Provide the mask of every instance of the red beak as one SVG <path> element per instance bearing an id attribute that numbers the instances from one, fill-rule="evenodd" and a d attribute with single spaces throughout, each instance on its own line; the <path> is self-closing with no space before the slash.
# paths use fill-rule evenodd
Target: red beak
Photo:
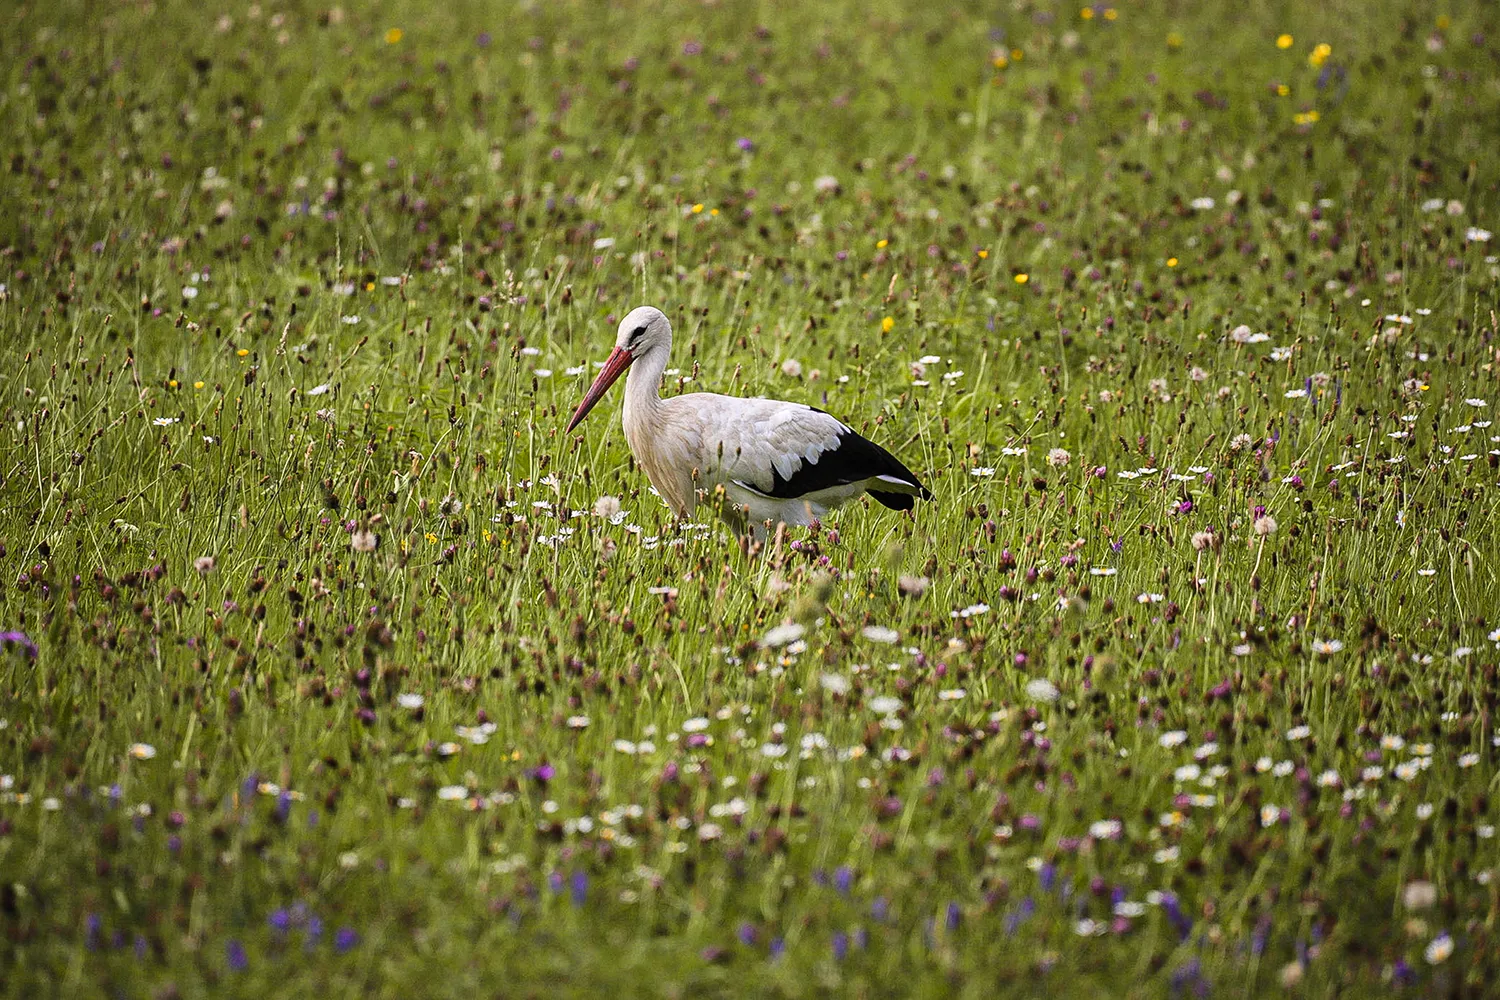
<path id="1" fill-rule="evenodd" d="M 612 352 L 576 410 L 567 427 L 565 433 L 570 433 L 586 416 L 605 394 L 610 387 L 626 370 L 635 359 L 629 351 L 617 346 Z"/>

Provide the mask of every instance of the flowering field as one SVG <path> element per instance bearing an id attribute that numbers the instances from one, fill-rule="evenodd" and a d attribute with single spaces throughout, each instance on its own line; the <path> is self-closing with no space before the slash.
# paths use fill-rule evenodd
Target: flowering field
<path id="1" fill-rule="evenodd" d="M 0 51 L 0 981 L 10 996 L 700 996 L 1482 995 L 1500 974 L 1499 532 L 1500 379 L 1500 11 L 1476 0 L 1278 6 L 994 4 L 516 4 L 60 3 L 8 9 Z M 678 330 L 664 389 L 772 396 L 820 405 L 899 454 L 935 493 L 907 514 L 864 501 L 760 545 L 711 522 L 676 524 L 629 456 L 613 399 L 571 436 L 562 429 L 629 307 L 661 306 Z"/>

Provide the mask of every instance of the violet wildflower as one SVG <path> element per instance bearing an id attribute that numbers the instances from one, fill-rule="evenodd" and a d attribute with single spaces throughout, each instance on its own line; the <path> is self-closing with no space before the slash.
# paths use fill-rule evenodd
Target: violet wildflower
<path id="1" fill-rule="evenodd" d="M 577 907 L 583 906 L 587 900 L 589 885 L 589 880 L 586 872 L 581 870 L 573 872 L 570 882 L 570 895 L 573 905 Z"/>
<path id="2" fill-rule="evenodd" d="M 232 971 L 244 971 L 248 966 L 248 957 L 242 944 L 236 939 L 230 939 L 226 944 L 226 960 L 229 967 Z"/>
<path id="3" fill-rule="evenodd" d="M 30 658 L 34 659 L 38 658 L 38 647 L 25 633 L 17 630 L 0 632 L 0 647 L 7 648 L 12 645 L 18 646 L 26 652 Z"/>
<path id="4" fill-rule="evenodd" d="M 346 926 L 341 928 L 335 933 L 334 946 L 337 953 L 343 954 L 355 947 L 359 942 L 359 936 L 353 929 Z"/>

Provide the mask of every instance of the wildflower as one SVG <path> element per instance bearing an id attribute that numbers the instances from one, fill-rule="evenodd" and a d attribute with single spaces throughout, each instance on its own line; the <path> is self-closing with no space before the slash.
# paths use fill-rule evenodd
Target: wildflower
<path id="1" fill-rule="evenodd" d="M 1469 768 L 1478 764 L 1480 758 L 1477 753 L 1466 753 L 1459 757 L 1457 763 L 1460 768 Z"/>
<path id="2" fill-rule="evenodd" d="M 849 692 L 851 685 L 850 681 L 846 676 L 839 674 L 825 673 L 820 676 L 820 684 L 823 689 L 835 695 L 843 695 Z"/>
<path id="3" fill-rule="evenodd" d="M 621 514 L 621 503 L 619 499 L 611 495 L 604 495 L 597 498 L 592 508 L 594 516 L 605 519 L 610 520 Z"/>
<path id="4" fill-rule="evenodd" d="M 1264 805 L 1260 811 L 1260 819 L 1262 827 L 1271 827 L 1278 823 L 1282 817 L 1281 809 L 1277 806 L 1273 805 Z"/>
<path id="5" fill-rule="evenodd" d="M 369 553 L 375 551 L 378 545 L 378 538 L 374 533 L 365 528 L 361 528 L 353 533 L 351 537 L 351 547 L 357 552 Z"/>
<path id="6" fill-rule="evenodd" d="M 194 560 L 193 569 L 201 575 L 205 575 L 213 570 L 215 565 L 215 560 L 213 556 L 200 556 Z"/>
<path id="7" fill-rule="evenodd" d="M 796 623 L 786 623 L 770 629 L 761 640 L 761 646 L 765 648 L 778 648 L 789 644 L 801 638 L 805 633 L 805 627 Z"/>
<path id="8" fill-rule="evenodd" d="M 144 743 L 137 742 L 130 745 L 128 752 L 131 757 L 140 760 L 148 760 L 154 758 L 157 752 L 154 746 Z"/>
<path id="9" fill-rule="evenodd" d="M 1036 701 L 1047 703 L 1055 702 L 1060 696 L 1059 689 L 1051 682 L 1042 678 L 1036 678 L 1027 683 L 1025 689 L 1027 696 Z"/>
<path id="10" fill-rule="evenodd" d="M 1493 236 L 1492 232 L 1478 227 L 1469 227 L 1465 233 L 1465 239 L 1469 242 L 1488 242 Z"/>
<path id="11" fill-rule="evenodd" d="M 446 801 L 460 801 L 466 799 L 469 794 L 469 789 L 464 785 L 447 785 L 439 788 L 436 794 L 438 799 Z"/>
<path id="12" fill-rule="evenodd" d="M 1029 275 L 1023 272 L 1021 273 L 1015 273 L 1013 280 L 1018 285 L 1025 285 L 1029 280 Z"/>
<path id="13" fill-rule="evenodd" d="M 1059 447 L 1050 449 L 1046 457 L 1046 462 L 1053 467 L 1062 467 L 1069 464 L 1072 456 L 1068 451 Z"/>
<path id="14" fill-rule="evenodd" d="M 792 378 L 797 378 L 801 376 L 802 372 L 802 367 L 800 361 L 793 359 L 787 359 L 781 363 L 780 369 L 783 375 Z"/>
<path id="15" fill-rule="evenodd" d="M 896 642 L 900 635 L 896 630 L 882 626 L 872 625 L 862 628 L 862 635 L 870 641 L 883 644 L 891 644 Z"/>
<path id="16" fill-rule="evenodd" d="M 814 179 L 813 184 L 814 191 L 820 194 L 832 194 L 837 193 L 840 189 L 840 183 L 837 178 L 831 175 L 822 175 Z"/>
<path id="17" fill-rule="evenodd" d="M 898 712 L 902 706 L 902 701 L 898 698 L 890 696 L 877 696 L 869 700 L 866 704 L 871 711 L 882 715 L 889 715 Z"/>
<path id="18" fill-rule="evenodd" d="M 1442 963 L 1450 957 L 1454 950 L 1454 944 L 1450 935 L 1445 930 L 1429 943 L 1424 952 L 1424 956 L 1429 964 L 1436 965 Z"/>
<path id="19" fill-rule="evenodd" d="M 1172 730 L 1164 733 L 1159 737 L 1158 742 L 1161 747 L 1169 749 L 1182 745 L 1187 741 L 1187 732 L 1180 730 Z"/>
<path id="20" fill-rule="evenodd" d="M 1288 730 L 1286 734 L 1286 739 L 1293 741 L 1299 741 L 1308 737 L 1311 733 L 1310 727 L 1306 725 L 1299 725 Z"/>
<path id="21" fill-rule="evenodd" d="M 397 703 L 401 708 L 413 711 L 423 708 L 425 703 L 425 699 L 423 695 L 416 693 L 402 693 L 397 696 Z"/>
<path id="22" fill-rule="evenodd" d="M 1277 530 L 1277 522 L 1271 516 L 1263 514 L 1255 519 L 1252 525 L 1252 528 L 1255 534 L 1262 537 L 1272 534 Z"/>
<path id="23" fill-rule="evenodd" d="M 385 32 L 384 39 L 388 45 L 394 45 L 400 42 L 404 36 L 403 30 L 398 27 L 392 27 Z"/>
<path id="24" fill-rule="evenodd" d="M 1313 49 L 1308 58 L 1309 65 L 1315 68 L 1320 68 L 1331 54 L 1332 50 L 1331 46 L 1326 43 L 1319 43 Z"/>
<path id="25" fill-rule="evenodd" d="M 1418 910 L 1430 908 L 1437 902 L 1437 890 L 1433 883 L 1423 880 L 1414 880 L 1406 885 L 1403 890 L 1402 897 L 1404 906 L 1409 910 Z"/>
<path id="26" fill-rule="evenodd" d="M 1275 40 L 1276 48 L 1284 50 L 1290 48 L 1294 42 L 1293 35 L 1286 33 L 1282 33 Z"/>
<path id="27" fill-rule="evenodd" d="M 923 576 L 902 575 L 898 580 L 898 590 L 904 595 L 910 597 L 919 597 L 923 595 L 930 584 L 930 578 Z M 1500 642 L 1500 637 L 1494 641 Z"/>
<path id="28" fill-rule="evenodd" d="M 1345 647 L 1341 640 L 1334 639 L 1332 640 L 1314 640 L 1311 645 L 1314 652 L 1323 655 L 1330 655 L 1338 652 Z"/>

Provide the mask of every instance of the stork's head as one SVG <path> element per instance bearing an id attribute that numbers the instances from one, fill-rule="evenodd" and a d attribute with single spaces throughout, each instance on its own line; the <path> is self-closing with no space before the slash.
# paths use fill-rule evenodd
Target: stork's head
<path id="1" fill-rule="evenodd" d="M 655 307 L 643 306 L 631 310 L 620 323 L 616 343 L 616 350 L 627 350 L 635 359 L 655 349 L 669 348 L 671 337 L 671 325 L 665 314 Z"/>
<path id="2" fill-rule="evenodd" d="M 573 415 L 566 429 L 569 433 L 581 422 L 617 379 L 639 358 L 657 351 L 669 351 L 672 333 L 670 323 L 665 314 L 653 307 L 643 306 L 632 310 L 620 324 L 615 347 Z"/>

